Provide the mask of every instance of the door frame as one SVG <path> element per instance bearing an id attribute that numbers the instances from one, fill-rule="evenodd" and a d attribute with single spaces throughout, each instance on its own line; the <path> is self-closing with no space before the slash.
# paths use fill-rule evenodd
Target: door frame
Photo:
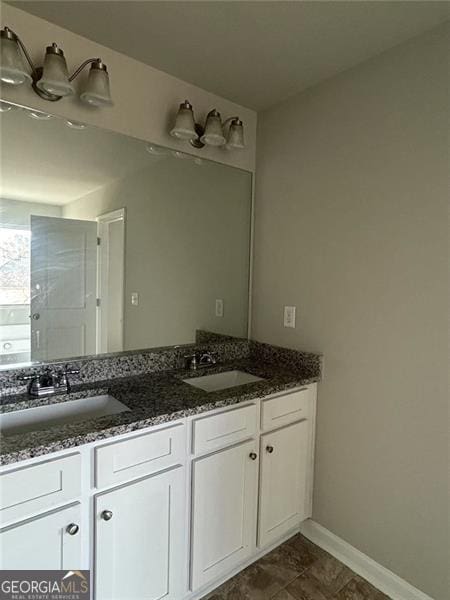
<path id="1" fill-rule="evenodd" d="M 97 224 L 97 233 L 98 237 L 97 242 L 97 310 L 96 341 L 96 348 L 97 354 L 102 353 L 107 353 L 108 351 L 102 338 L 103 329 L 102 322 L 105 318 L 108 302 L 107 295 L 103 291 L 108 285 L 108 279 L 107 270 L 105 273 L 105 261 L 103 258 L 105 251 L 108 256 L 109 242 L 109 224 L 117 222 L 121 222 L 122 226 L 122 240 L 123 238 L 121 284 L 122 292 L 120 296 L 120 305 L 121 325 L 120 329 L 121 347 L 119 351 L 124 349 L 124 320 L 125 298 L 125 272 L 126 224 L 126 208 L 121 208 L 101 215 L 96 218 Z"/>

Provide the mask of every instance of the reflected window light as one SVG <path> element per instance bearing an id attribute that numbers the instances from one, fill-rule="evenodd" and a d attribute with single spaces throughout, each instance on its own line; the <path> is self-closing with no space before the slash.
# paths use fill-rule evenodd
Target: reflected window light
<path id="1" fill-rule="evenodd" d="M 178 151 L 172 151 L 172 156 L 179 159 L 187 159 L 191 158 L 190 156 L 182 152 Z"/>
<path id="2" fill-rule="evenodd" d="M 149 154 L 156 156 L 167 156 L 169 152 L 167 149 L 157 145 L 148 143 L 147 145 L 146 143 L 146 149 Z"/>
<path id="3" fill-rule="evenodd" d="M 77 130 L 83 130 L 87 128 L 87 125 L 83 123 L 75 121 L 67 120 L 66 119 L 66 124 L 69 128 Z"/>
<path id="4" fill-rule="evenodd" d="M 28 116 L 36 120 L 49 120 L 53 118 L 53 115 L 46 113 L 38 111 L 34 111 L 30 110 L 32 111 L 27 111 Z"/>

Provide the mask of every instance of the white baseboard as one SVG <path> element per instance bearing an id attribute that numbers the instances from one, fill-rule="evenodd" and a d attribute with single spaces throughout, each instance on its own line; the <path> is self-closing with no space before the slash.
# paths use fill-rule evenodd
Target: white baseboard
<path id="1" fill-rule="evenodd" d="M 345 541 L 311 519 L 309 519 L 302 523 L 300 530 L 303 535 L 336 558 L 388 596 L 394 600 L 434 600 L 429 596 L 422 592 Z"/>

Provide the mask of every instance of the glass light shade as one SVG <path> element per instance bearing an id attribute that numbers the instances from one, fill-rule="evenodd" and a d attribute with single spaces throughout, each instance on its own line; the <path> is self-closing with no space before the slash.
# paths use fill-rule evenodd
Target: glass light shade
<path id="1" fill-rule="evenodd" d="M 19 85 L 26 82 L 31 83 L 32 79 L 30 75 L 27 71 L 20 50 L 18 42 L 14 39 L 4 36 L 4 31 L 2 31 L 1 41 L 0 70 L 0 80 L 5 83 L 13 85 Z"/>
<path id="2" fill-rule="evenodd" d="M 44 63 L 42 76 L 36 84 L 38 88 L 44 92 L 58 96 L 69 96 L 74 94 L 74 87 L 69 81 L 69 76 L 66 62 L 62 50 L 59 49 L 55 43 L 51 46 L 47 47 Z"/>
<path id="3" fill-rule="evenodd" d="M 93 63 L 90 69 L 85 89 L 81 94 L 80 99 L 84 102 L 94 107 L 112 106 L 113 102 L 111 97 L 109 79 L 108 73 L 105 65 L 99 61 Z"/>
<path id="4" fill-rule="evenodd" d="M 200 137 L 201 142 L 207 145 L 214 146 L 221 146 L 225 144 L 226 140 L 223 134 L 223 130 L 222 125 L 220 114 L 217 110 L 214 109 L 208 113 L 205 128 L 204 134 Z"/>
<path id="5" fill-rule="evenodd" d="M 195 124 L 192 106 L 186 99 L 185 102 L 180 105 L 176 118 L 175 124 L 173 128 L 170 132 L 170 135 L 179 139 L 186 140 L 191 140 L 196 138 L 197 136 L 195 129 Z"/>
<path id="6" fill-rule="evenodd" d="M 228 149 L 241 149 L 245 147 L 244 140 L 243 122 L 238 119 L 232 119 L 228 133 L 226 147 Z"/>

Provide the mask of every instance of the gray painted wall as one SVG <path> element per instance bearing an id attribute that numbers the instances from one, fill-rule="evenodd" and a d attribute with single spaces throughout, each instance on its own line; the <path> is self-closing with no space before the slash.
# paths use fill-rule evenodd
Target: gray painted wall
<path id="1" fill-rule="evenodd" d="M 319 389 L 317 453 L 313 519 L 437 600 L 448 599 L 448 390 L 447 317 L 448 313 L 447 216 L 448 205 L 447 80 L 448 27 L 442 27 L 383 54 L 259 115 L 256 197 L 256 232 L 253 319 L 253 337 L 261 341 L 325 353 L 325 378 Z M 284 304 L 297 305 L 297 329 L 285 329 L 282 325 Z"/>
<path id="2" fill-rule="evenodd" d="M 251 189 L 252 175 L 247 172 L 208 161 L 198 165 L 191 160 L 182 160 L 168 156 L 156 161 L 153 165 L 124 178 L 63 207 L 65 217 L 94 220 L 99 215 L 121 208 L 126 207 L 125 290 L 125 350 L 194 342 L 196 329 L 206 329 L 221 333 L 243 337 L 247 336 Z M 224 315 L 221 319 L 215 316 L 215 299 L 224 299 Z M 139 306 L 131 306 L 131 292 L 139 292 Z"/>

